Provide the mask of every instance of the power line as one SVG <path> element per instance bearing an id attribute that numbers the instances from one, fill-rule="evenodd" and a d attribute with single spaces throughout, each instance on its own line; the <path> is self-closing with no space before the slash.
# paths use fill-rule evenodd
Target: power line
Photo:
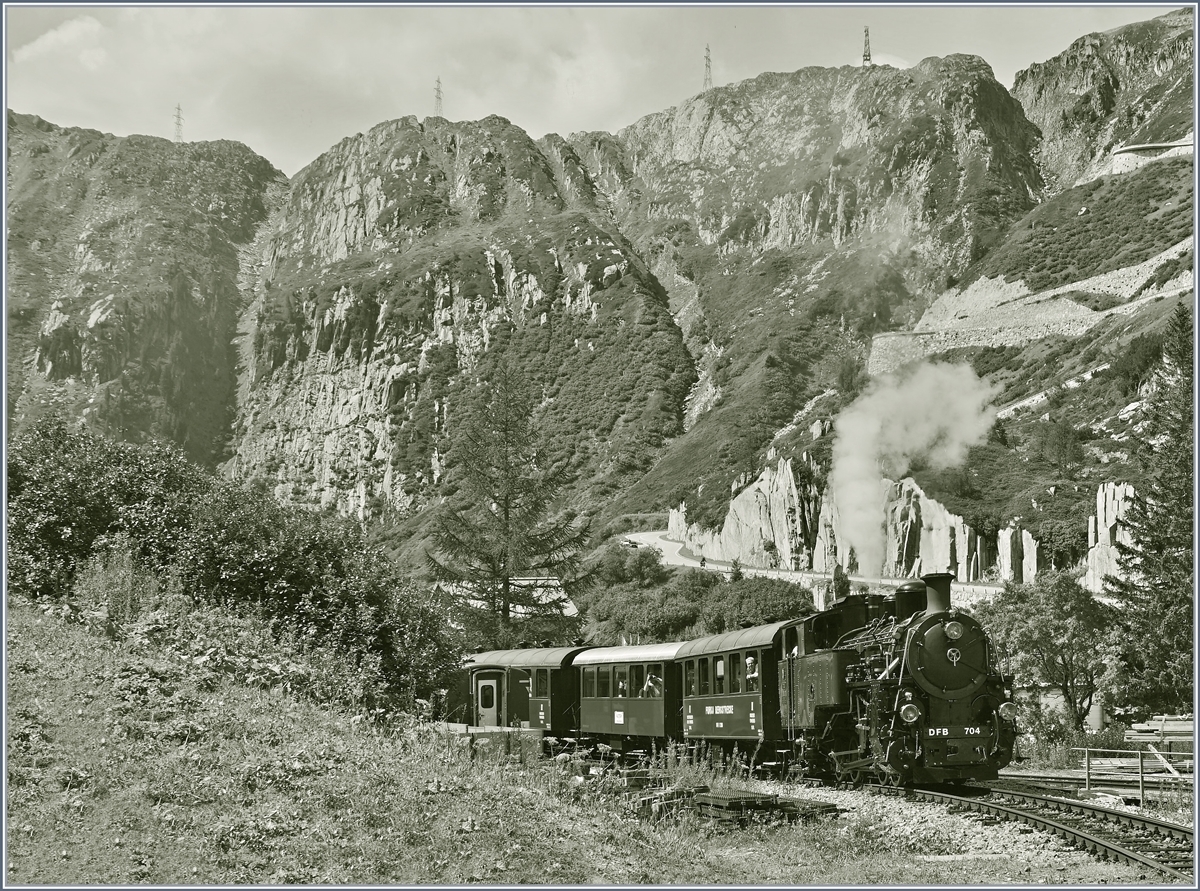
<path id="1" fill-rule="evenodd" d="M 183 140 L 183 118 L 181 110 L 181 106 L 177 104 L 174 117 L 175 125 L 175 132 L 174 141 L 180 144 Z"/>
<path id="2" fill-rule="evenodd" d="M 434 114 L 439 117 L 443 115 L 443 100 L 440 76 L 436 79 L 435 90 L 435 105 Z"/>
<path id="3" fill-rule="evenodd" d="M 711 66 L 710 49 L 708 44 L 706 44 L 705 53 L 705 70 L 703 88 L 704 92 L 712 89 L 712 81 Z"/>

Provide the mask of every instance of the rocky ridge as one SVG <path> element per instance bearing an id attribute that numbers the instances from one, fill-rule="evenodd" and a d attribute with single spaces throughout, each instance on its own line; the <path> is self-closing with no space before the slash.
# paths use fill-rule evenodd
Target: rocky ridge
<path id="1" fill-rule="evenodd" d="M 472 375 L 498 341 L 541 390 L 539 421 L 557 436 L 555 457 L 567 459 L 584 486 L 632 473 L 661 439 L 677 431 L 692 373 L 662 288 L 593 201 L 596 188 L 565 142 L 548 137 L 540 145 L 501 117 L 474 123 L 402 118 L 340 143 L 296 176 L 287 202 L 265 248 L 266 260 L 254 285 L 255 301 L 242 326 L 255 337 L 245 374 L 253 382 L 241 407 L 230 471 L 236 477 L 262 480 L 282 499 L 329 507 L 367 519 L 389 509 L 410 513 L 428 502 L 442 476 L 451 425 Z"/>
<path id="2" fill-rule="evenodd" d="M 1052 192 L 1095 178 L 1111 169 L 1111 150 L 1119 145 L 1177 140 L 1193 131 L 1194 10 L 1185 7 L 1154 19 L 1080 37 L 1058 56 L 1017 73 L 1011 92 L 1043 134 L 1039 165 Z"/>
<path id="3" fill-rule="evenodd" d="M 9 417 L 17 426 L 55 404 L 121 437 L 135 440 L 151 436 L 177 442 L 193 459 L 211 466 L 222 456 L 235 401 L 235 363 L 230 344 L 242 303 L 238 288 L 239 254 L 249 248 L 283 174 L 245 147 L 231 142 L 177 144 L 141 135 L 121 138 L 95 131 L 59 127 L 36 117 L 8 112 L 8 141 Z"/>

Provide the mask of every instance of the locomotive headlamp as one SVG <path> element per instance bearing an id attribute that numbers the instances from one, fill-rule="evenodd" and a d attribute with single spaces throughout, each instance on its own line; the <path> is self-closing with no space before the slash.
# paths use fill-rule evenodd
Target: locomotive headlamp
<path id="1" fill-rule="evenodd" d="M 1012 701 L 1002 703 L 998 708 L 997 712 L 1001 718 L 1008 721 L 1012 721 L 1016 719 L 1018 711 L 1017 705 Z"/>
<path id="2" fill-rule="evenodd" d="M 921 716 L 921 709 L 916 703 L 910 702 L 906 702 L 899 710 L 899 714 L 902 720 L 906 723 L 911 724 L 917 721 Z"/>
<path id="3" fill-rule="evenodd" d="M 947 638 L 951 640 L 957 640 L 962 637 L 964 630 L 963 625 L 957 621 L 950 621 L 944 625 L 944 632 Z"/>

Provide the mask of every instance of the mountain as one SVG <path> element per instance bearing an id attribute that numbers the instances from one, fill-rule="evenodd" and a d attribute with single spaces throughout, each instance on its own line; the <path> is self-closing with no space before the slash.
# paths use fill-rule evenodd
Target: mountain
<path id="1" fill-rule="evenodd" d="M 920 356 L 968 361 L 1011 404 L 1106 363 L 1117 370 L 1054 398 L 1054 417 L 1013 415 L 1007 437 L 970 466 L 1002 482 L 990 488 L 920 465 L 912 471 L 920 491 L 989 540 L 1017 516 L 1040 535 L 1094 497 L 1096 481 L 1116 481 L 1126 426 L 1104 426 L 1136 392 L 1137 372 L 1122 356 L 1145 354 L 1170 302 L 1191 283 L 1191 147 L 1119 150 L 1182 140 L 1191 134 L 1191 10 L 1075 41 L 1062 55 L 1020 73 L 1010 94 L 982 59 L 962 54 L 924 60 L 912 68 L 805 68 L 711 89 L 616 132 L 534 138 L 499 116 L 467 123 L 405 117 L 346 138 L 287 181 L 270 163 L 234 142 L 187 144 L 59 127 L 31 116 L 8 112 L 9 414 L 13 429 L 56 404 L 125 439 L 171 438 L 196 460 L 293 503 L 330 508 L 380 525 L 402 555 L 417 564 L 429 508 L 457 491 L 450 442 L 477 385 L 499 360 L 517 368 L 532 387 L 547 459 L 566 467 L 562 503 L 591 516 L 598 537 L 653 522 L 685 502 L 688 521 L 707 531 L 723 528 L 732 499 L 784 458 L 800 501 L 789 550 L 813 554 L 832 456 L 833 422 L 877 374 Z M 1062 478 L 1043 423 L 1093 431 L 1083 467 Z M 1029 512 L 1046 488 L 1077 493 L 1048 516 Z"/>
<path id="2" fill-rule="evenodd" d="M 1122 145 L 1173 142 L 1192 135 L 1194 127 L 1194 10 L 1184 7 L 1165 16 L 1078 38 L 1065 52 L 1045 62 L 1034 64 L 1016 75 L 1012 92 L 1043 135 L 1040 166 L 1051 191 L 1066 189 L 1110 172 L 1111 150 Z"/>
<path id="3" fill-rule="evenodd" d="M 440 494 L 448 439 L 470 388 L 501 352 L 537 390 L 535 421 L 548 436 L 549 459 L 565 463 L 577 501 L 600 500 L 645 473 L 660 443 L 681 430 L 684 397 L 695 376 L 662 287 L 599 203 L 594 184 L 569 145 L 552 136 L 538 143 L 501 117 L 465 123 L 409 117 L 345 140 L 297 174 L 267 236 L 252 303 L 243 320 L 244 373 L 231 473 L 268 486 L 280 497 L 371 518 L 385 511 L 408 516 Z"/>
<path id="4" fill-rule="evenodd" d="M 193 460 L 211 466 L 223 458 L 235 409 L 236 377 L 231 341 L 244 302 L 238 279 L 241 256 L 256 253 L 255 237 L 286 180 L 271 164 L 242 145 L 227 141 L 181 144 L 142 135 L 119 138 L 92 130 L 58 127 L 37 117 L 9 112 L 7 117 L 8 251 L 7 412 L 14 427 L 55 403 L 124 439 L 155 437 L 177 442 Z"/>

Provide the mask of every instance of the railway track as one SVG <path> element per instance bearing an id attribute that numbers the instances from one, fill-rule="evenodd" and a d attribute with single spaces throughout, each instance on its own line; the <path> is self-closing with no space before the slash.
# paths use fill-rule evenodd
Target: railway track
<path id="1" fill-rule="evenodd" d="M 1190 885 L 1194 883 L 1194 841 L 1193 828 L 1086 803 L 1023 792 L 995 789 L 977 789 L 978 795 L 959 795 L 933 790 L 871 785 L 865 788 L 880 794 L 905 795 L 1028 825 L 1053 833 L 1077 846 L 1097 855 L 1133 865 L 1143 866 Z"/>

